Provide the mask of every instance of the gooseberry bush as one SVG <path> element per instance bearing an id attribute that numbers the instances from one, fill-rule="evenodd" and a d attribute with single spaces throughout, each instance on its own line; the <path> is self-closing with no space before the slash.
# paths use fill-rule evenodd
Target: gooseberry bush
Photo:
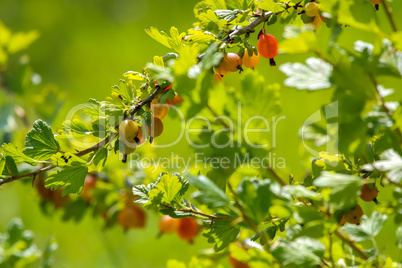
<path id="1" fill-rule="evenodd" d="M 186 30 L 173 27 L 166 33 L 154 27 L 147 28 L 146 33 L 157 42 L 171 50 L 169 54 L 156 56 L 140 71 L 127 71 L 103 102 L 92 99 L 78 111 L 78 116 L 64 121 L 62 129 L 55 132 L 50 126 L 58 105 L 45 112 L 42 107 L 46 100 L 33 107 L 32 113 L 41 116 L 26 135 L 24 144 L 12 131 L 3 131 L 0 162 L 1 186 L 6 192 L 8 183 L 29 180 L 41 197 L 44 214 L 56 209 L 64 210 L 63 219 L 79 221 L 87 211 L 104 219 L 106 229 L 117 224 L 125 230 L 143 228 L 147 223 L 147 213 L 160 214 L 159 236 L 175 234 L 192 244 L 195 237 L 203 235 L 215 252 L 193 257 L 188 267 L 215 267 L 226 262 L 235 267 L 399 267 L 399 255 L 389 253 L 391 248 L 402 249 L 402 109 L 398 93 L 381 83 L 390 79 L 402 86 L 402 35 L 394 18 L 402 15 L 399 10 L 392 10 L 392 1 L 347 0 L 315 1 L 301 0 L 203 0 L 196 4 L 194 11 L 196 20 L 191 28 Z M 233 163 L 238 156 L 264 159 L 274 148 L 268 135 L 261 135 L 251 143 L 241 130 L 247 127 L 245 122 L 237 121 L 238 129 L 228 119 L 236 120 L 238 102 L 242 103 L 242 115 L 275 118 L 287 104 L 281 97 L 281 84 L 271 82 L 272 78 L 258 71 L 277 67 L 286 77 L 283 82 L 284 86 L 312 92 L 325 90 L 332 95 L 331 102 L 322 107 L 323 120 L 311 120 L 299 129 L 304 148 L 295 150 L 305 167 L 304 173 L 293 176 L 291 170 L 279 170 L 271 162 L 251 167 L 246 164 L 200 168 L 195 165 L 187 172 L 166 168 L 157 176 L 148 174 L 140 168 L 133 168 L 130 156 L 135 152 L 143 156 L 147 154 L 146 144 L 157 145 L 159 137 L 169 134 L 163 121 L 171 110 L 179 109 L 187 119 L 197 116 L 211 117 L 215 119 L 209 131 L 199 131 L 193 151 L 212 157 L 224 158 Z M 2 66 L 12 66 L 7 57 L 29 45 L 37 36 L 33 33 L 23 33 L 23 44 L 16 45 L 11 32 L 2 25 L 0 60 Z M 353 50 L 342 46 L 339 40 L 353 28 L 374 36 L 372 43 L 354 40 Z M 14 69 L 3 68 L 1 74 L 4 99 L 19 99 L 19 93 L 7 82 Z M 386 225 L 391 230 L 387 248 L 379 247 L 376 238 Z M 283 55 L 308 56 L 307 62 L 282 62 Z M 10 106 L 12 116 L 23 118 L 24 108 L 1 101 Z M 212 138 L 230 146 L 202 146 Z M 170 260 L 167 267 L 187 267 L 180 260 Z M 282 36 L 274 36 L 270 29 L 281 26 L 285 29 Z M 240 79 L 240 85 L 235 88 L 225 85 L 229 80 Z M 44 94 L 57 103 L 59 91 Z M 27 67 L 19 79 L 32 75 L 32 69 Z M 117 161 L 126 163 L 120 171 L 115 168 Z M 380 11 L 386 15 L 379 20 Z M 261 128 L 256 122 L 252 127 Z"/>

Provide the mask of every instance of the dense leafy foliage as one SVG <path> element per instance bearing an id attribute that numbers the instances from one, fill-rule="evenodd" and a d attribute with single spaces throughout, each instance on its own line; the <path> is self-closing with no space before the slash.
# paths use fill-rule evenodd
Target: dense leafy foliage
<path id="1" fill-rule="evenodd" d="M 35 112 L 45 119 L 34 121 L 32 129 L 26 134 L 24 147 L 18 147 L 2 132 L 4 142 L 0 151 L 0 184 L 6 189 L 6 184 L 27 177 L 32 177 L 44 201 L 64 210 L 64 218 L 79 221 L 87 210 L 104 218 L 106 228 L 118 223 L 125 229 L 142 228 L 147 219 L 141 207 L 178 219 L 193 218 L 194 234 L 201 228 L 202 234 L 215 250 L 207 256 L 192 258 L 189 268 L 215 266 L 223 256 L 229 256 L 232 264 L 237 262 L 249 267 L 341 267 L 361 265 L 394 267 L 398 260 L 376 245 L 376 237 L 387 222 L 394 221 L 394 243 L 402 250 L 402 183 L 402 129 L 400 100 L 394 98 L 394 91 L 381 84 L 382 78 L 387 76 L 400 81 L 402 74 L 402 34 L 397 31 L 388 2 L 382 1 L 381 9 L 387 12 L 392 31 L 379 24 L 375 7 L 367 0 L 343 1 L 338 0 L 328 1 L 218 0 L 202 0 L 193 8 L 196 19 L 193 27 L 183 32 L 174 26 L 166 33 L 151 26 L 145 33 L 172 52 L 155 57 L 140 71 L 127 71 L 105 100 L 99 101 L 92 99 L 73 116 L 64 122 L 61 130 L 54 132 L 50 126 L 52 117 L 37 108 Z M 245 52 L 248 56 L 261 55 L 260 64 L 272 69 L 276 63 L 285 76 L 284 85 L 313 93 L 324 90 L 332 95 L 331 102 L 318 111 L 319 121 L 309 117 L 299 131 L 304 144 L 306 168 L 303 176 L 294 177 L 290 171 L 278 172 L 275 164 L 267 158 L 276 147 L 274 133 L 263 132 L 253 136 L 243 130 L 267 128 L 264 119 L 277 119 L 286 103 L 280 103 L 281 85 L 254 70 L 241 67 Z M 195 154 L 204 155 L 203 168 L 192 162 L 188 171 L 179 173 L 168 165 L 157 178 L 143 175 L 144 169 L 137 168 L 125 182 L 125 187 L 113 181 L 114 165 L 118 159 L 131 164 L 141 160 L 130 158 L 134 151 L 146 156 L 145 144 L 158 144 L 159 135 L 170 135 L 161 122 L 168 112 L 157 113 L 153 106 L 171 107 L 178 95 L 185 100 L 180 110 L 187 121 L 197 116 L 215 119 L 207 127 L 196 121 L 199 130 L 191 147 Z M 0 66 L 7 66 L 9 56 L 26 47 L 37 37 L 36 32 L 13 34 L 4 26 L 0 24 Z M 375 210 L 369 217 L 361 208 L 363 188 L 368 186 L 372 191 L 392 191 L 395 199 L 384 201 L 371 198 L 376 203 Z M 372 44 L 354 39 L 353 50 L 338 45 L 338 39 L 350 28 L 358 29 L 376 36 Z M 281 54 L 308 54 L 306 62 L 282 62 Z M 226 87 L 224 80 L 233 77 L 239 70 L 240 87 L 233 89 Z M 284 25 L 284 37 L 278 40 L 268 33 L 276 25 Z M 122 121 L 131 123 L 133 131 L 119 130 Z M 182 262 L 170 260 L 167 267 L 187 267 Z M 128 150 L 124 141 L 129 139 L 134 146 Z M 180 235 L 187 241 L 192 241 L 192 236 Z M 260 119 L 242 121 L 242 117 Z"/>

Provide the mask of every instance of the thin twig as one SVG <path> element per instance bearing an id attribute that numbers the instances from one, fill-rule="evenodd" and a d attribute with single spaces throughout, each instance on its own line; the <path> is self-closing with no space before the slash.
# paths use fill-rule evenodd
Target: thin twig
<path id="1" fill-rule="evenodd" d="M 129 115 L 132 116 L 140 110 L 144 105 L 152 102 L 152 101 L 156 96 L 164 91 L 164 88 L 159 87 L 161 86 L 156 86 L 156 89 L 145 99 L 141 101 L 130 110 Z"/>
<path id="2" fill-rule="evenodd" d="M 242 215 L 243 220 L 245 221 L 256 234 L 260 233 L 257 227 L 254 223 L 247 215 L 243 207 L 240 203 L 236 193 L 230 183 L 228 181 L 228 187 L 233 196 L 235 203 L 236 206 L 239 210 Z M 261 237 L 261 239 L 267 247 L 269 249 L 271 245 L 267 237 L 265 232 L 263 232 L 263 237 Z"/>
<path id="3" fill-rule="evenodd" d="M 244 34 L 251 32 L 260 24 L 267 21 L 271 16 L 275 14 L 276 15 L 282 13 L 283 11 L 278 12 L 274 13 L 270 11 L 268 12 L 262 13 L 259 17 L 248 25 L 240 29 L 232 31 L 227 38 L 229 40 L 236 36 Z M 227 41 L 226 39 L 223 41 Z"/>
<path id="4" fill-rule="evenodd" d="M 195 210 L 190 208 L 174 208 L 168 205 L 163 205 L 162 203 L 162 206 L 173 210 L 176 211 L 186 212 L 194 214 L 208 218 L 212 220 L 229 220 L 233 219 L 233 217 L 227 216 L 218 216 L 204 213 L 200 211 Z"/>
<path id="5" fill-rule="evenodd" d="M 337 229 L 337 230 L 334 231 L 334 234 L 338 236 L 343 242 L 347 244 L 357 253 L 365 260 L 369 259 L 370 257 L 367 253 L 363 251 L 358 247 L 357 246 L 354 241 L 353 241 L 348 238 Z"/>
<path id="6" fill-rule="evenodd" d="M 29 173 L 13 176 L 7 179 L 0 180 L 0 186 L 6 183 L 7 183 L 26 177 L 35 176 L 35 175 L 45 171 L 47 171 L 54 168 L 56 166 L 52 165 L 50 165 L 45 167 Z"/>
<path id="7" fill-rule="evenodd" d="M 271 173 L 276 181 L 282 186 L 288 185 L 287 184 L 279 175 L 269 164 L 267 169 L 271 172 Z"/>
<path id="8" fill-rule="evenodd" d="M 216 120 L 218 122 L 224 126 L 224 127 L 228 129 L 232 132 L 233 131 L 230 126 L 217 115 L 217 114 L 209 104 L 206 105 L 206 106 L 211 113 L 212 113 Z"/>
<path id="9" fill-rule="evenodd" d="M 392 29 L 395 33 L 398 32 L 395 21 L 394 20 L 392 16 L 392 14 L 386 3 L 386 0 L 381 0 L 382 3 L 388 19 L 392 28 Z"/>

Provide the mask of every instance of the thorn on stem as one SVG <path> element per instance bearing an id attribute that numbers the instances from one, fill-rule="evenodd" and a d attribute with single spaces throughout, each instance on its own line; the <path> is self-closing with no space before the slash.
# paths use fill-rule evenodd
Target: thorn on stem
<path id="1" fill-rule="evenodd" d="M 32 185 L 32 189 L 34 186 L 34 184 L 36 177 L 37 174 L 34 174 L 33 176 Z"/>

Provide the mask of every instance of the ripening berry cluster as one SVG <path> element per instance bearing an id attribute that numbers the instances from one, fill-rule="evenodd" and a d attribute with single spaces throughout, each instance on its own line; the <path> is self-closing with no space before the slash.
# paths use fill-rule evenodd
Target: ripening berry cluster
<path id="1" fill-rule="evenodd" d="M 253 49 L 250 45 L 249 47 L 241 50 L 241 55 L 231 52 L 225 53 L 223 58 L 219 66 L 215 68 L 216 73 L 214 76 L 214 81 L 221 81 L 223 76 L 233 72 L 239 71 L 243 71 L 242 65 L 248 68 L 254 68 L 259 64 L 260 60 L 260 55 L 265 58 L 269 59 L 271 67 L 276 65 L 274 58 L 278 53 L 278 42 L 276 38 L 272 35 L 265 33 L 265 29 L 263 29 L 258 36 L 257 49 Z"/>
<path id="2" fill-rule="evenodd" d="M 364 214 L 363 210 L 360 205 L 357 204 L 355 208 L 351 210 L 344 214 L 340 222 L 340 225 L 344 225 L 346 222 L 359 225 L 361 221 L 361 219 Z M 369 184 L 367 180 L 365 178 L 365 182 L 362 187 L 360 197 L 363 201 L 368 202 L 374 201 L 377 205 L 378 188 L 374 185 L 376 184 Z"/>
<path id="3" fill-rule="evenodd" d="M 137 146 L 145 142 L 145 139 L 143 135 L 143 130 L 137 121 L 132 118 L 130 118 L 122 121 L 119 126 L 119 142 L 118 146 L 119 150 L 123 155 L 122 163 L 126 163 L 128 155 L 133 153 Z M 152 114 L 151 122 L 148 126 L 145 122 L 145 127 L 146 133 L 150 136 L 148 137 L 151 144 L 154 138 L 160 136 L 163 132 L 164 127 L 162 121 L 166 116 L 169 109 L 169 105 L 176 105 L 182 102 L 184 100 L 176 93 L 174 98 L 172 101 L 168 101 L 167 104 L 159 104 L 157 97 L 152 101 L 150 109 Z M 167 88 L 167 89 L 171 89 L 171 85 Z"/>

